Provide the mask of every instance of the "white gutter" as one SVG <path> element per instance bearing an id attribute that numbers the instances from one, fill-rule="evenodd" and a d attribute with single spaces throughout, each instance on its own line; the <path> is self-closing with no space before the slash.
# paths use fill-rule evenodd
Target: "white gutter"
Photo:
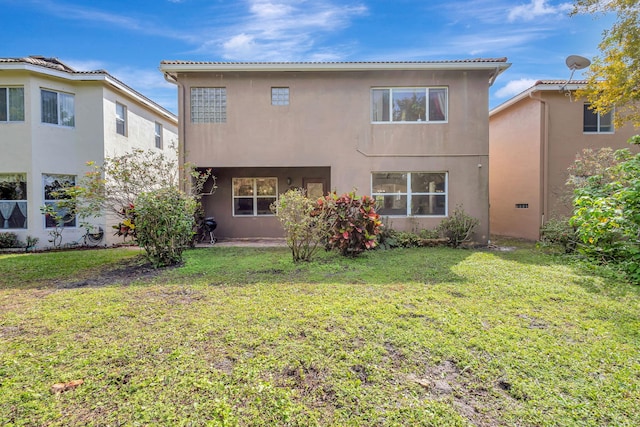
<path id="1" fill-rule="evenodd" d="M 315 71 L 319 72 L 340 71 L 365 71 L 396 70 L 400 71 L 415 70 L 498 70 L 503 71 L 510 67 L 509 63 L 496 61 L 484 62 L 463 61 L 457 62 L 382 62 L 360 63 L 207 63 L 189 62 L 173 63 L 169 62 L 161 62 L 160 70 L 164 72 L 220 72 L 281 71 Z"/>

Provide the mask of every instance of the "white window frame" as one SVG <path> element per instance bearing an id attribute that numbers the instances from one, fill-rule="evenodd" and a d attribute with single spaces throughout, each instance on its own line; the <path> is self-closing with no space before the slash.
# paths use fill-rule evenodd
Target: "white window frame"
<path id="1" fill-rule="evenodd" d="M 163 127 L 161 123 L 157 122 L 155 122 L 154 127 L 154 132 L 155 148 L 162 149 L 163 149 Z"/>
<path id="2" fill-rule="evenodd" d="M 71 128 L 75 128 L 75 95 L 73 94 L 50 89 L 41 88 L 40 98 L 41 106 L 41 123 L 49 125 L 59 126 Z M 55 94 L 56 96 L 56 116 L 57 122 L 45 121 L 43 96 L 45 92 Z M 70 119 L 65 120 L 63 117 L 64 113 L 68 113 L 69 106 L 71 111 Z M 65 105 L 69 102 L 70 100 L 70 105 Z"/>
<path id="3" fill-rule="evenodd" d="M 601 124 L 601 119 L 602 115 L 598 112 L 587 108 L 592 104 L 588 103 L 583 103 L 583 133 L 591 135 L 596 134 L 611 134 L 615 133 L 615 127 L 613 121 L 614 113 L 613 109 L 606 114 L 609 118 L 611 130 L 605 130 L 605 131 L 601 130 L 602 125 Z M 596 118 L 596 131 L 585 131 L 585 119 L 584 115 L 588 109 Z"/>
<path id="4" fill-rule="evenodd" d="M 56 206 L 61 199 L 55 199 L 47 198 L 47 192 L 45 188 L 47 184 L 48 178 L 53 179 L 57 177 L 66 180 L 71 177 L 72 181 L 72 185 L 76 185 L 77 181 L 77 176 L 70 174 L 42 174 L 42 194 L 43 200 L 45 205 L 52 205 Z M 77 218 L 73 217 L 71 225 L 63 225 L 64 228 L 77 228 Z M 56 228 L 53 226 L 47 226 L 47 220 L 46 215 L 43 215 L 44 229 Z"/>
<path id="5" fill-rule="evenodd" d="M 232 216 L 238 218 L 247 217 L 249 218 L 258 217 L 274 216 L 273 212 L 265 213 L 258 213 L 258 199 L 262 198 L 265 199 L 274 199 L 274 201 L 278 201 L 278 181 L 277 177 L 234 177 L 232 180 Z M 262 179 L 271 179 L 275 180 L 275 194 L 261 195 L 257 194 L 257 182 Z M 236 200 L 249 198 L 252 197 L 253 211 L 252 215 L 248 215 L 236 214 Z M 239 180 L 252 180 L 252 192 L 251 196 L 243 195 L 236 195 L 235 190 L 236 186 L 235 183 Z"/>
<path id="6" fill-rule="evenodd" d="M 128 134 L 128 119 L 127 121 L 128 115 L 128 111 L 126 105 L 119 102 L 115 102 L 116 128 L 116 133 L 126 137 Z"/>
<path id="7" fill-rule="evenodd" d="M 371 88 L 370 97 L 370 105 L 371 123 L 378 124 L 387 124 L 391 123 L 398 124 L 444 124 L 448 122 L 449 91 L 447 86 L 423 86 L 419 87 L 375 87 Z M 394 120 L 394 111 L 393 92 L 413 91 L 416 92 L 424 90 L 425 98 L 425 116 L 423 119 L 420 114 L 418 120 Z M 444 116 L 444 120 L 430 120 L 430 97 L 432 89 L 434 92 L 444 90 L 445 96 L 445 103 L 444 108 L 441 112 Z M 386 113 L 388 116 L 388 120 L 384 120 L 384 109 L 381 109 L 382 118 L 376 116 L 377 108 L 376 109 L 376 92 L 381 92 L 388 91 L 389 109 Z"/>
<path id="8" fill-rule="evenodd" d="M 191 87 L 190 94 L 190 109 L 191 123 L 226 123 L 227 119 L 227 94 L 226 87 Z"/>
<path id="9" fill-rule="evenodd" d="M 0 230 L 27 229 L 28 211 L 28 192 L 27 177 L 26 173 L 0 173 L 0 185 L 14 186 L 16 194 L 22 198 L 0 199 Z M 23 226 L 19 227 L 10 227 L 10 220 L 18 210 L 24 218 Z M 22 189 L 21 183 L 24 184 L 24 192 Z M 12 220 L 15 224 L 16 219 Z"/>
<path id="10" fill-rule="evenodd" d="M 276 106 L 288 106 L 290 103 L 290 87 L 271 87 L 271 105 Z"/>
<path id="11" fill-rule="evenodd" d="M 382 197 L 392 195 L 399 197 L 406 196 L 407 200 L 405 214 L 388 215 L 381 212 L 382 216 L 397 217 L 442 218 L 448 217 L 449 210 L 448 205 L 449 199 L 448 195 L 449 187 L 449 173 L 445 171 L 416 171 L 412 172 L 402 171 L 373 171 L 370 176 L 371 180 L 370 185 L 372 197 L 377 200 L 377 196 Z M 424 215 L 412 214 L 412 208 L 413 196 L 444 196 L 445 199 L 444 214 L 431 215 L 427 214 Z M 374 174 L 406 174 L 406 192 L 389 193 L 385 192 L 374 192 Z M 413 192 L 411 186 L 411 174 L 440 174 L 444 175 L 444 192 Z"/>
<path id="12" fill-rule="evenodd" d="M 25 122 L 25 116 L 24 87 L 20 86 L 2 86 L 0 89 L 5 89 L 4 99 L 6 107 L 6 120 L 0 120 L 0 123 Z M 14 119 L 11 114 L 12 102 L 11 102 L 13 98 L 11 94 L 16 92 L 14 91 L 18 90 L 21 94 L 19 101 L 21 101 L 21 115 Z"/>

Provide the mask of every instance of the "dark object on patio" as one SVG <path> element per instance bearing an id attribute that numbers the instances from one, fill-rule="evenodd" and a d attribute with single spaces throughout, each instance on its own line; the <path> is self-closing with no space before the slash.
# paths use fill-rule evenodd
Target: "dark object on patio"
<path id="1" fill-rule="evenodd" d="M 217 223 L 214 217 L 208 217 L 204 219 L 202 227 L 203 227 L 203 231 L 201 239 L 202 242 L 207 235 L 212 245 L 218 240 L 215 236 L 214 231 L 217 227 Z"/>

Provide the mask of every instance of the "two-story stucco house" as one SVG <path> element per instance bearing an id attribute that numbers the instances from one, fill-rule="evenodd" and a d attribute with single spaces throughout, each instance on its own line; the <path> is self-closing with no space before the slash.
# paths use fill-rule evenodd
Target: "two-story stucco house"
<path id="1" fill-rule="evenodd" d="M 459 205 L 481 221 L 474 240 L 486 244 L 489 234 L 489 201 L 488 188 L 489 160 L 488 89 L 499 74 L 509 66 L 504 58 L 424 62 L 249 63 L 163 61 L 160 67 L 166 78 L 178 86 L 180 158 L 202 168 L 212 168 L 219 187 L 214 195 L 203 197 L 205 215 L 216 217 L 219 237 L 279 237 L 284 232 L 268 208 L 278 196 L 291 188 L 304 188 L 313 198 L 333 190 L 342 193 L 356 189 L 358 194 L 368 194 L 379 200 L 379 213 L 388 218 L 393 228 L 409 230 L 435 227 Z"/>
<path id="2" fill-rule="evenodd" d="M 615 130 L 611 114 L 601 115 L 591 110 L 587 102 L 576 98 L 575 91 L 586 86 L 586 81 L 538 81 L 532 87 L 490 111 L 490 201 L 491 233 L 537 241 L 540 235 L 540 228 L 548 219 L 568 216 L 571 211 L 571 196 L 565 185 L 568 177 L 567 169 L 584 148 L 597 149 L 604 147 L 637 149 L 630 146 L 626 140 L 639 132 L 630 125 Z"/>
<path id="3" fill-rule="evenodd" d="M 163 150 L 169 155 L 176 155 L 170 145 L 177 145 L 177 116 L 134 90 L 104 71 L 78 72 L 55 58 L 27 57 L 23 58 L 0 58 L 0 232 L 6 231 L 15 232 L 23 242 L 27 236 L 38 237 L 40 247 L 48 246 L 49 232 L 54 224 L 39 211 L 42 205 L 57 203 L 51 191 L 61 184 L 74 184 L 87 171 L 86 162 L 91 161 L 101 164 L 106 156 L 122 155 L 134 148 Z M 86 233 L 77 220 L 70 217 L 63 233 L 63 244 L 77 241 Z M 106 243 L 115 241 L 111 227 L 104 216 L 91 222 L 105 231 Z"/>

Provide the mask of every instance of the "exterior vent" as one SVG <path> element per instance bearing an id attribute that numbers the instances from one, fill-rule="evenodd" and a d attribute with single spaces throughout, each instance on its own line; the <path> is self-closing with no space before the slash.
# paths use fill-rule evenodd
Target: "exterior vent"
<path id="1" fill-rule="evenodd" d="M 529 208 L 529 204 L 527 203 L 521 203 L 519 204 L 515 204 L 516 209 L 527 209 Z"/>

